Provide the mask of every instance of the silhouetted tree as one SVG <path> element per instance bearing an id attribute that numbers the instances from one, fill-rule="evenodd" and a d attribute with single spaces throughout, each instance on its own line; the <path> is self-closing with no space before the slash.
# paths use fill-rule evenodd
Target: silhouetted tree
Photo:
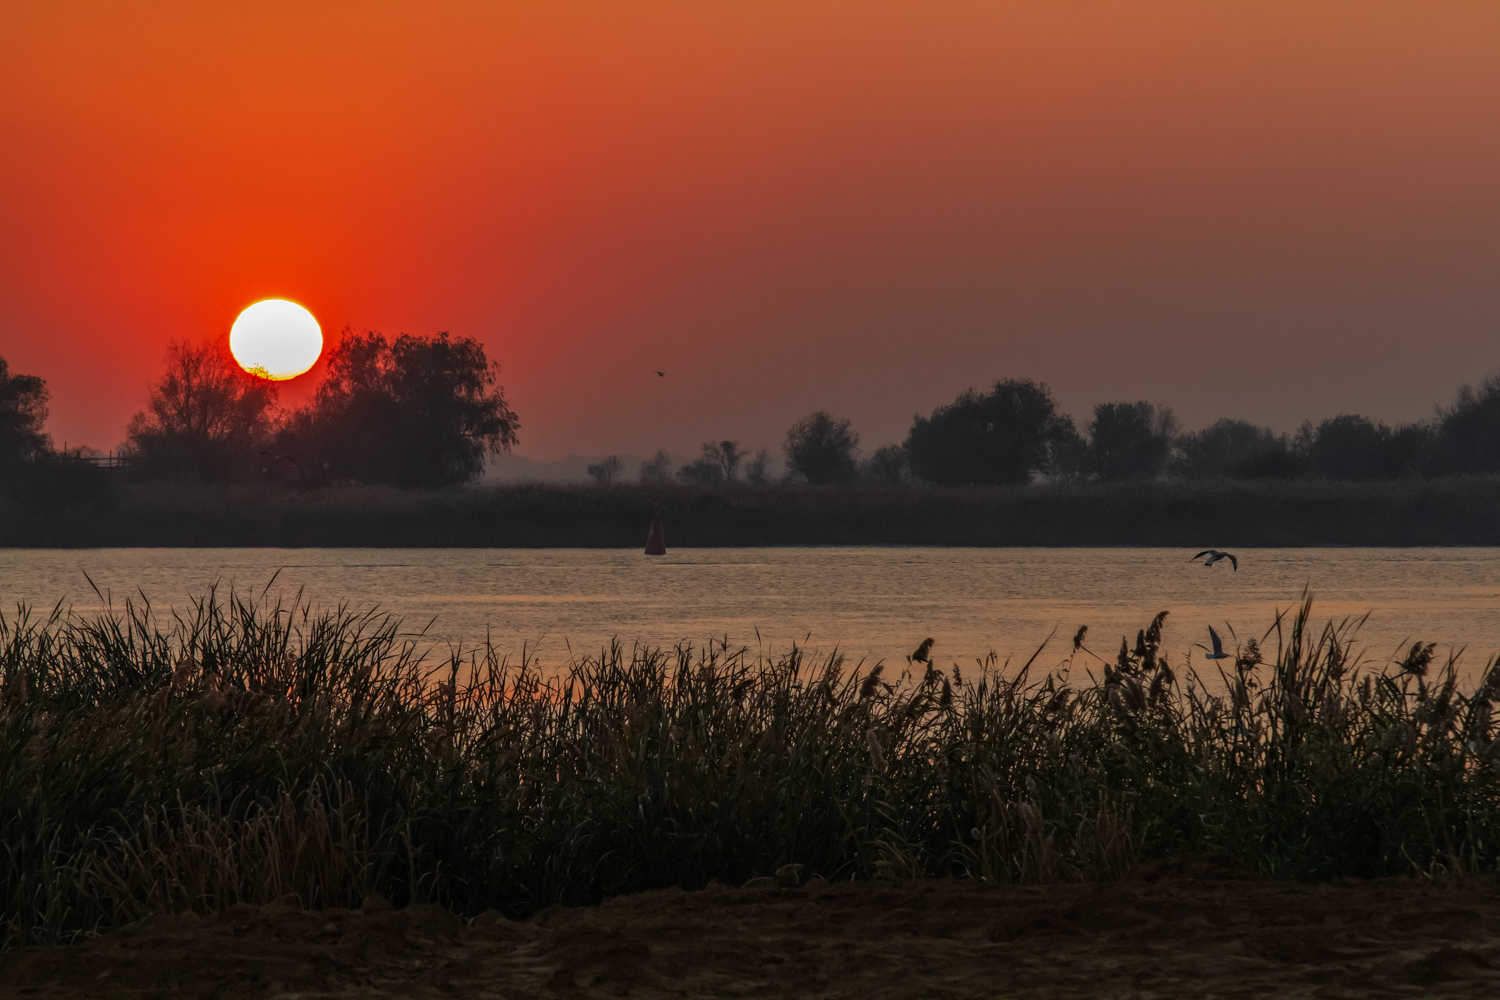
<path id="1" fill-rule="evenodd" d="M 114 470 L 100 469 L 85 459 L 86 449 L 78 448 L 58 453 L 43 428 L 48 414 L 48 393 L 44 380 L 36 376 L 13 374 L 6 359 L 0 357 L 0 500 L 15 500 L 28 515 L 54 511 L 81 503 L 99 504 L 109 499 L 114 489 Z M 14 515 L 15 511 L 4 511 L 0 516 Z"/>
<path id="2" fill-rule="evenodd" d="M 1169 408 L 1158 409 L 1145 400 L 1132 403 L 1101 403 L 1094 408 L 1094 418 L 1089 427 L 1089 440 L 1085 463 L 1088 472 L 1102 479 L 1153 478 L 1163 473 L 1170 455 L 1177 424 Z"/>
<path id="3" fill-rule="evenodd" d="M 736 441 L 725 440 L 718 442 L 706 442 L 703 446 L 704 459 L 718 463 L 723 470 L 725 482 L 736 483 L 739 466 L 744 457 Z"/>
<path id="4" fill-rule="evenodd" d="M 611 455 L 596 463 L 589 464 L 586 469 L 588 475 L 593 478 L 596 484 L 603 486 L 612 483 L 620 471 L 622 463 L 618 456 Z"/>
<path id="5" fill-rule="evenodd" d="M 746 463 L 745 470 L 746 481 L 752 486 L 765 486 L 769 481 L 770 476 L 769 469 L 770 456 L 767 449 L 763 448 L 757 450 L 751 460 Z"/>
<path id="6" fill-rule="evenodd" d="M 1314 476 L 1333 479 L 1391 479 L 1422 474 L 1427 463 L 1433 438 L 1432 429 L 1420 424 L 1406 425 L 1395 430 L 1362 416 L 1345 414 L 1323 421 L 1315 431 L 1308 452 L 1310 471 Z"/>
<path id="7" fill-rule="evenodd" d="M 1460 390 L 1452 408 L 1440 411 L 1436 431 L 1436 461 L 1443 472 L 1478 474 L 1500 472 L 1500 378 L 1493 377 L 1482 382 L 1478 390 L 1466 385 Z"/>
<path id="8" fill-rule="evenodd" d="M 274 383 L 246 373 L 218 347 L 177 342 L 169 346 L 166 373 L 150 388 L 147 409 L 135 415 L 128 426 L 126 453 L 134 469 L 148 476 L 192 476 L 209 482 L 248 478 L 258 468 L 260 455 L 274 430 L 272 410 L 278 394 Z"/>
<path id="9" fill-rule="evenodd" d="M 1288 437 L 1246 421 L 1224 418 L 1204 429 L 1178 437 L 1175 467 L 1180 474 L 1191 477 L 1224 476 L 1240 478 L 1292 478 L 1302 473 L 1305 464 L 1292 450 Z"/>
<path id="10" fill-rule="evenodd" d="M 802 476 L 809 485 L 842 485 L 854 482 L 858 471 L 856 459 L 858 436 L 852 429 L 850 419 L 835 418 L 825 411 L 818 411 L 797 421 L 788 431 L 783 448 L 789 472 Z"/>
<path id="11" fill-rule="evenodd" d="M 327 373 L 311 405 L 293 415 L 276 449 L 330 478 L 411 486 L 441 486 L 469 481 L 482 474 L 486 455 L 503 452 L 517 443 L 518 420 L 498 382 L 498 364 L 489 361 L 483 346 L 471 337 L 453 339 L 445 332 L 429 338 L 403 335 L 391 343 L 378 333 L 347 334 L 329 355 Z"/>
<path id="12" fill-rule="evenodd" d="M 679 468 L 676 475 L 679 480 L 690 485 L 707 486 L 715 486 L 724 484 L 724 473 L 722 465 L 710 458 L 702 457 Z"/>
<path id="13" fill-rule="evenodd" d="M 1058 413 L 1051 442 L 1048 449 L 1048 461 L 1044 471 L 1057 478 L 1070 479 L 1081 477 L 1086 473 L 1088 454 L 1088 442 L 1077 430 L 1072 418 L 1068 415 Z"/>
<path id="14" fill-rule="evenodd" d="M 1316 428 L 1309 455 L 1311 471 L 1320 478 L 1343 479 L 1383 478 L 1384 452 L 1390 429 L 1384 425 L 1375 423 L 1363 416 L 1346 414 L 1325 420 Z"/>
<path id="15" fill-rule="evenodd" d="M 44 380 L 36 376 L 12 374 L 7 361 L 0 357 L 0 468 L 34 460 L 47 454 L 51 448 L 50 439 L 43 430 L 48 413 L 47 404 L 49 396 Z"/>
<path id="16" fill-rule="evenodd" d="M 1310 474 L 1312 449 L 1316 436 L 1316 429 L 1310 421 L 1304 420 L 1298 427 L 1291 440 L 1290 450 L 1295 460 L 1299 462 L 1304 472 Z"/>
<path id="17" fill-rule="evenodd" d="M 970 388 L 952 403 L 935 409 L 930 417 L 916 416 L 905 446 L 912 473 L 921 479 L 943 485 L 967 484 L 980 485 L 1027 482 L 1034 474 L 1054 466 L 1054 450 L 1066 444 L 1070 432 L 1076 437 L 1071 421 L 1059 414 L 1047 386 L 1027 379 L 999 381 L 984 395 Z"/>
<path id="18" fill-rule="evenodd" d="M 882 446 L 860 463 L 860 475 L 863 480 L 875 485 L 886 486 L 900 486 L 906 483 L 909 477 L 909 473 L 905 449 L 899 445 L 892 444 Z"/>
<path id="19" fill-rule="evenodd" d="M 652 458 L 642 462 L 639 473 L 639 480 L 643 483 L 666 483 L 670 481 L 672 461 L 669 454 L 664 450 L 658 450 Z"/>
<path id="20" fill-rule="evenodd" d="M 684 483 L 703 486 L 711 486 L 735 482 L 743 455 L 737 442 L 725 440 L 704 442 L 701 447 L 702 454 L 700 458 L 680 468 L 676 477 Z"/>
<path id="21" fill-rule="evenodd" d="M 1423 477 L 1440 475 L 1440 462 L 1437 445 L 1437 428 L 1432 424 L 1419 422 L 1400 426 L 1395 429 L 1392 440 L 1393 462 L 1400 470 L 1398 474 L 1403 477 Z"/>

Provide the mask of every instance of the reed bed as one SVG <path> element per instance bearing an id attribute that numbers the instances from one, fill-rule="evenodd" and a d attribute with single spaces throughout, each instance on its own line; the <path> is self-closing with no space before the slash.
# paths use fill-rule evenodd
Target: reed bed
<path id="1" fill-rule="evenodd" d="M 75 548 L 130 546 L 614 547 L 640 549 L 652 519 L 662 518 L 670 547 L 797 545 L 918 545 L 1003 546 L 1141 545 L 1195 548 L 1207 537 L 1222 547 L 1336 545 L 1500 545 L 1500 475 L 1426 480 L 1365 481 L 1208 479 L 1175 481 L 1061 482 L 982 488 L 774 487 L 619 484 L 608 486 L 527 484 L 420 490 L 345 485 L 294 491 L 265 484 L 115 483 L 102 496 L 40 496 L 28 504 L 0 495 L 0 545 Z"/>
<path id="2" fill-rule="evenodd" d="M 1494 660 L 1462 691 L 1455 665 L 1419 643 L 1399 663 L 1368 670 L 1354 656 L 1355 621 L 1316 626 L 1306 599 L 1209 677 L 1168 661 L 1159 615 L 1108 662 L 1089 653 L 1085 637 L 1023 665 L 989 661 L 942 668 L 926 661 L 929 642 L 898 668 L 846 664 L 840 655 L 754 654 L 724 642 L 666 649 L 616 644 L 554 672 L 488 647 L 424 651 L 388 616 L 275 605 L 212 594 L 181 615 L 136 602 L 89 618 L 26 610 L 0 617 L 0 936 L 4 944 L 64 941 L 151 915 L 293 899 L 305 907 L 354 906 L 373 891 L 398 904 L 433 900 L 466 914 L 494 908 L 515 916 L 646 888 L 773 880 L 951 877 L 1028 883 L 1119 878 L 1140 860 L 1192 852 L 1223 852 L 1271 876 L 1297 879 L 1472 872 L 1500 868 L 1500 756 L 1491 715 L 1500 685 Z"/>

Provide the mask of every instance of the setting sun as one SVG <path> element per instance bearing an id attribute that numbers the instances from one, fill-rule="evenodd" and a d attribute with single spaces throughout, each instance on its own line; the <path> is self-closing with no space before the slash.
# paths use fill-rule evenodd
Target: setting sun
<path id="1" fill-rule="evenodd" d="M 275 380 L 290 379 L 306 372 L 315 364 L 322 350 L 323 343 L 320 326 L 307 308 L 282 298 L 259 301 L 245 309 L 233 324 L 230 335 L 230 349 L 237 363 L 249 373 Z"/>

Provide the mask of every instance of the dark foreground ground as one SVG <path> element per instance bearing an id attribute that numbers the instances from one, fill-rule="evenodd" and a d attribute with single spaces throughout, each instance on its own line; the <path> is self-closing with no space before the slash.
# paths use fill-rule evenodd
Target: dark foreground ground
<path id="1" fill-rule="evenodd" d="M 560 547 L 643 547 L 652 517 L 664 519 L 667 546 L 844 545 L 971 545 L 998 546 L 1123 545 L 1205 547 L 1335 545 L 1500 545 L 1500 476 L 1389 482 L 1273 481 L 1206 481 L 1045 484 L 979 489 L 643 486 L 522 486 L 413 490 L 348 486 L 303 490 L 265 484 L 228 487 L 141 483 L 106 476 L 93 484 L 94 492 L 0 489 L 0 546 L 69 547 L 157 546 Z"/>
<path id="2" fill-rule="evenodd" d="M 1304 886 L 1260 881 L 1226 864 L 1209 859 L 1148 865 L 1123 883 L 1020 888 L 938 880 L 641 893 L 588 909 L 553 909 L 521 924 L 486 914 L 467 924 L 435 906 L 392 910 L 373 899 L 360 911 L 303 912 L 294 906 L 237 907 L 214 918 L 166 917 L 74 947 L 24 950 L 0 956 L 0 997 L 78 998 L 211 997 L 888 997 L 1328 997 L 1332 998 L 1500 996 L 1500 876 L 1434 881 L 1396 879 Z"/>

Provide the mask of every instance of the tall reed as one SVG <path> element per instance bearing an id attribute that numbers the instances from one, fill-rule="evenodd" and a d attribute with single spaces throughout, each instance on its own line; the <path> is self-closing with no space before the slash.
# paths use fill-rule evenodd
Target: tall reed
<path id="1" fill-rule="evenodd" d="M 722 643 L 664 649 L 616 644 L 554 672 L 486 646 L 424 653 L 393 618 L 210 595 L 181 615 L 136 602 L 89 618 L 21 609 L 0 619 L 0 933 L 5 943 L 66 940 L 158 912 L 205 911 L 293 896 L 305 906 L 356 905 L 366 893 L 521 915 L 554 903 L 577 904 L 632 890 L 721 880 L 954 876 L 1014 883 L 1117 878 L 1139 860 L 1187 852 L 1222 851 L 1272 876 L 1306 879 L 1500 868 L 1500 760 L 1491 713 L 1500 685 L 1493 660 L 1462 690 L 1455 662 L 1418 643 L 1401 662 L 1374 672 L 1355 662 L 1352 621 L 1316 628 L 1306 600 L 1209 677 L 1168 660 L 1160 615 L 1107 662 L 1089 654 L 1082 633 L 1052 670 L 989 661 L 943 669 L 926 661 L 930 643 L 897 669 L 856 665 L 796 648 L 766 657 Z"/>

